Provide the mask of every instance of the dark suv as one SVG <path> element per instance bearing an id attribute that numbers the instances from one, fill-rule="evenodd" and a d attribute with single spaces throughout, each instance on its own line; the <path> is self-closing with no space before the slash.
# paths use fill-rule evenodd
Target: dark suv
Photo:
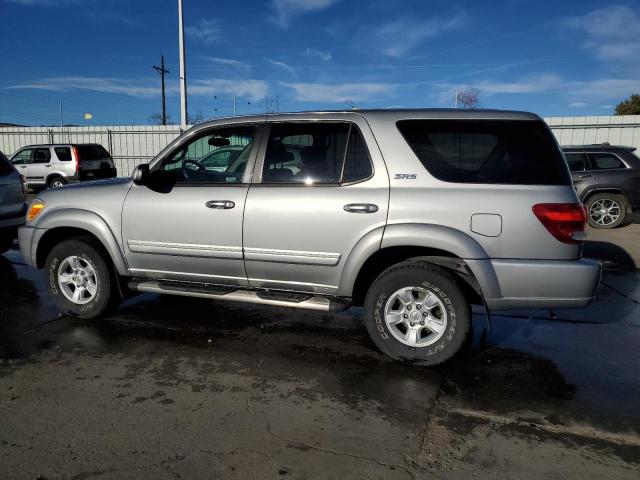
<path id="1" fill-rule="evenodd" d="M 640 212 L 640 158 L 633 153 L 637 149 L 633 147 L 617 146 L 604 143 L 595 145 L 571 146 L 562 147 L 572 175 L 574 185 L 581 200 L 586 206 L 589 224 L 593 227 L 607 229 L 616 227 L 624 223 L 630 214 Z"/>

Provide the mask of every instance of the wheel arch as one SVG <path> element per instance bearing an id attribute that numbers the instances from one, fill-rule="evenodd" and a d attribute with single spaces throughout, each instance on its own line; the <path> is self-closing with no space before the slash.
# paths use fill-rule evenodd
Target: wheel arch
<path id="1" fill-rule="evenodd" d="M 463 280 L 462 285 L 465 295 L 473 303 L 481 303 L 483 294 L 487 290 L 494 291 L 499 288 L 494 275 L 489 275 L 484 272 L 480 275 L 476 275 L 477 265 L 483 264 L 485 271 L 490 262 L 485 261 L 488 257 L 483 248 L 472 238 L 460 231 L 447 227 L 437 225 L 401 224 L 378 229 L 366 235 L 354 248 L 346 261 L 339 285 L 339 296 L 352 297 L 354 305 L 362 305 L 368 288 L 382 271 L 397 263 L 412 259 L 429 262 L 444 267 Z M 482 260 L 472 262 L 468 265 L 465 259 Z M 492 285 L 482 285 L 490 281 Z"/>
<path id="2" fill-rule="evenodd" d="M 58 178 L 63 178 L 65 177 L 62 173 L 58 172 L 52 172 L 50 173 L 49 173 L 45 180 L 45 184 L 48 186 L 53 179 Z"/>
<path id="3" fill-rule="evenodd" d="M 128 275 L 128 269 L 125 259 L 113 233 L 104 220 L 93 212 L 77 209 L 52 211 L 39 221 L 36 226 L 41 233 L 35 246 L 35 259 L 37 268 L 43 268 L 47 256 L 54 246 L 67 239 L 79 236 L 90 235 L 101 245 L 109 257 L 119 275 Z"/>

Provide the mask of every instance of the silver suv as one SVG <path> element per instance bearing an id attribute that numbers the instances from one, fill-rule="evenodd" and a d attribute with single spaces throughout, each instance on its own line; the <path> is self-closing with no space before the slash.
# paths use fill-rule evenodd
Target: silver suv
<path id="1" fill-rule="evenodd" d="M 200 124 L 176 139 L 148 164 L 137 167 L 131 179 L 116 179 L 46 191 L 30 204 L 27 223 L 19 232 L 21 251 L 29 263 L 46 271 L 50 293 L 63 311 L 84 318 L 94 318 L 115 305 L 130 290 L 328 311 L 364 305 L 367 329 L 378 348 L 393 357 L 437 364 L 450 358 L 461 348 L 471 328 L 471 304 L 483 304 L 490 309 L 583 307 L 592 301 L 600 279 L 601 264 L 580 258 L 586 219 L 559 147 L 544 122 L 536 115 L 521 112 L 434 110 L 359 111 L 303 113 L 228 118 Z M 215 150 L 241 145 L 224 169 L 208 169 L 199 162 Z"/>
<path id="2" fill-rule="evenodd" d="M 46 145 L 30 145 L 19 150 L 11 157 L 11 161 L 16 168 L 27 180 L 29 187 L 39 187 L 58 188 L 68 183 L 72 183 L 84 180 L 95 180 L 115 177 L 117 173 L 113 159 L 105 149 L 100 144 L 48 144 Z"/>

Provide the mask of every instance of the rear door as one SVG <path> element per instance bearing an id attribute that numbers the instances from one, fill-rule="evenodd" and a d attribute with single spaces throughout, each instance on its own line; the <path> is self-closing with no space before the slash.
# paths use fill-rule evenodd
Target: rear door
<path id="1" fill-rule="evenodd" d="M 596 185 L 596 177 L 590 166 L 587 154 L 583 152 L 566 152 L 565 157 L 571 173 L 573 183 L 577 193 L 580 198 L 584 198 L 583 194 L 586 193 Z"/>
<path id="2" fill-rule="evenodd" d="M 24 205 L 24 197 L 20 175 L 1 151 L 0 154 L 0 221 L 7 217 L 14 217 L 23 213 Z"/>
<path id="3" fill-rule="evenodd" d="M 258 177 L 250 187 L 245 210 L 243 237 L 245 263 L 249 284 L 254 287 L 333 294 L 337 292 L 341 273 L 347 259 L 356 244 L 370 232 L 378 230 L 381 238 L 386 219 L 388 203 L 388 176 L 379 152 L 366 146 L 376 145 L 370 130 L 364 119 L 353 117 L 355 122 L 339 121 L 285 121 L 272 123 L 268 139 L 256 171 Z"/>
<path id="4" fill-rule="evenodd" d="M 33 149 L 33 153 L 31 159 L 31 163 L 28 170 L 29 172 L 29 182 L 38 185 L 45 185 L 47 177 L 52 170 L 51 155 L 51 151 L 49 147 L 38 147 Z"/>

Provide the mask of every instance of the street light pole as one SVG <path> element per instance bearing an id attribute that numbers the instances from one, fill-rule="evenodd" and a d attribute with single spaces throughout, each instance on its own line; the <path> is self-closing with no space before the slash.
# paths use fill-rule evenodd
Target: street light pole
<path id="1" fill-rule="evenodd" d="M 183 0 L 178 0 L 179 40 L 179 53 L 180 57 L 179 61 L 180 65 L 179 79 L 180 83 L 181 115 L 181 127 L 186 128 L 188 122 L 187 109 L 187 95 L 186 76 L 185 53 L 184 31 L 183 12 Z"/>

